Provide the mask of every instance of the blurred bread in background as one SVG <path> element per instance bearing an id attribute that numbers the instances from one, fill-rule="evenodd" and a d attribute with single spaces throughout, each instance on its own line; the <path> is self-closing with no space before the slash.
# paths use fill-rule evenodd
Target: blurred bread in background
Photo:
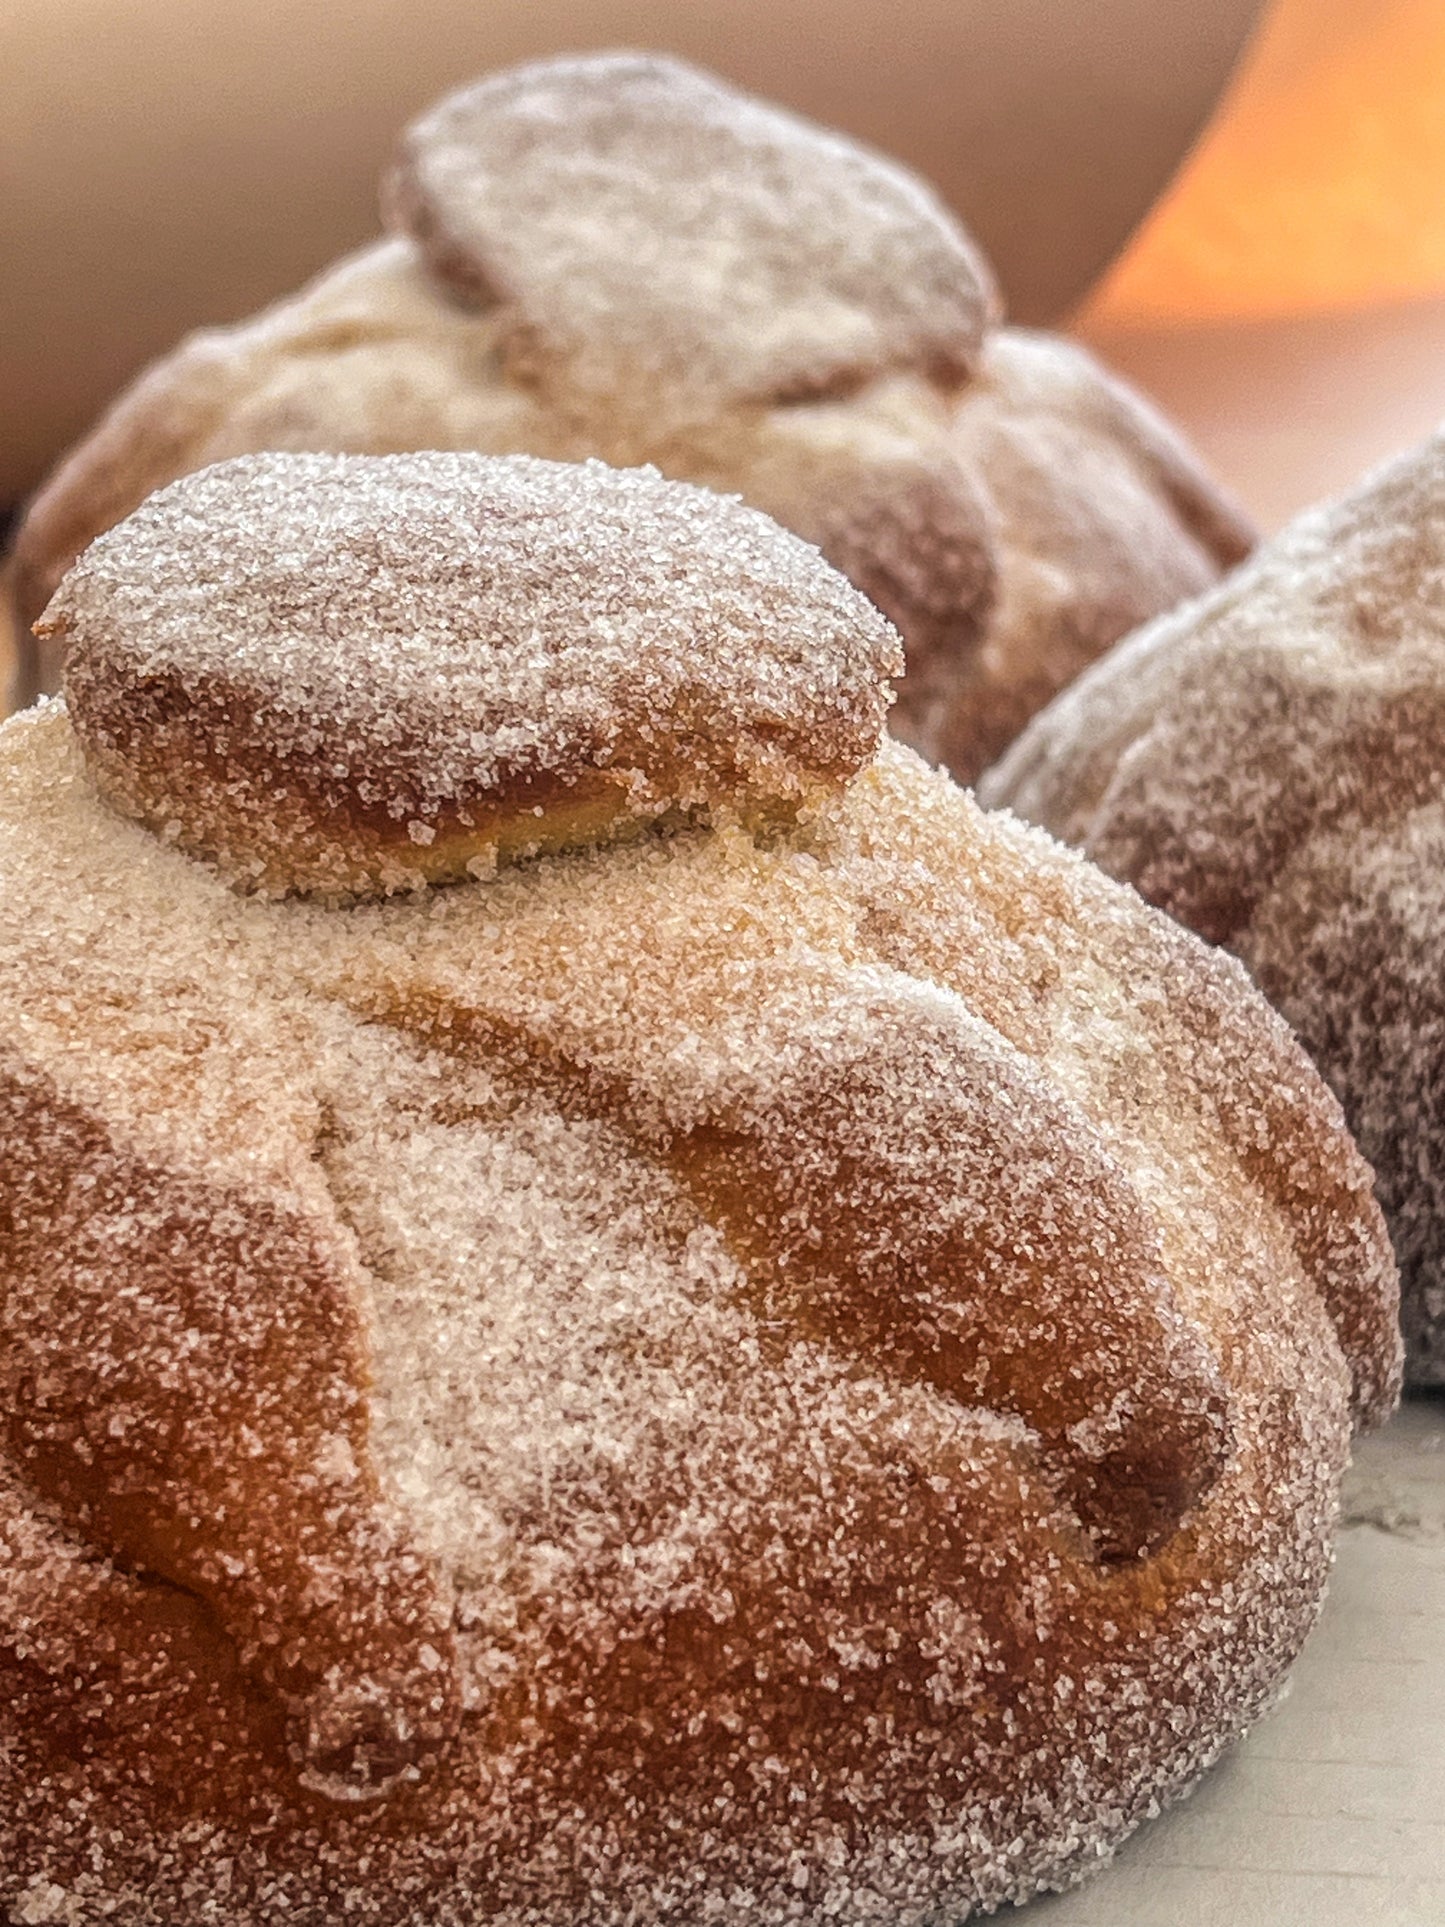
<path id="1" fill-rule="evenodd" d="M 477 73 L 540 54 L 624 44 L 669 50 L 893 154 L 933 182 L 994 260 L 1011 312 L 1022 321 L 1056 318 L 1082 295 L 1155 199 L 1213 105 L 1258 8 L 1255 0 L 1160 8 L 1154 0 L 914 0 L 886 9 L 862 0 L 732 0 L 726 8 L 650 0 L 550 0 L 482 9 L 465 0 L 238 0 L 225 8 L 152 0 L 9 0 L 0 88 L 0 247 L 9 266 L 0 327 L 0 504 L 20 499 L 138 368 L 194 326 L 232 321 L 285 292 L 376 231 L 375 184 L 398 129 L 427 101 Z"/>
<path id="2" fill-rule="evenodd" d="M 291 299 L 231 328 L 195 332 L 130 386 L 33 499 L 15 540 L 14 581 L 22 623 L 34 623 L 78 551 L 169 480 L 235 455 L 272 450 L 390 453 L 445 449 L 639 466 L 743 498 L 816 545 L 898 625 L 908 656 L 891 727 L 928 758 L 970 782 L 1050 697 L 1129 628 L 1206 587 L 1250 549 L 1254 532 L 1165 422 L 1077 347 L 1045 333 L 1000 326 L 994 277 L 969 234 L 920 179 L 888 158 L 667 56 L 616 51 L 520 63 L 431 104 L 402 134 L 381 196 L 392 238 L 350 255 Z M 18 698 L 58 685 L 64 642 L 22 650 Z"/>
<path id="3" fill-rule="evenodd" d="M 990 253 L 1015 319 L 1048 320 L 1076 305 L 1075 330 L 1104 360 L 1156 399 L 1267 528 L 1421 437 L 1445 411 L 1445 226 L 1435 209 L 1445 150 L 1445 16 L 1436 0 L 1286 0 L 1159 8 L 1150 0 L 926 0 L 888 11 L 851 0 L 829 12 L 826 35 L 806 0 L 738 0 L 726 10 L 594 0 L 483 12 L 450 0 L 359 0 L 343 11 L 314 0 L 246 0 L 229 10 L 188 8 L 169 0 L 12 0 L 0 92 L 0 230 L 13 270 L 0 318 L 0 506 L 16 504 L 134 373 L 193 326 L 231 321 L 294 287 L 375 230 L 375 180 L 397 128 L 428 98 L 493 64 L 554 49 L 632 41 L 671 48 L 894 153 L 933 181 Z"/>
<path id="4" fill-rule="evenodd" d="M 1222 588 L 1175 611 L 1125 641 L 1041 712 L 979 786 L 980 800 L 1041 825 L 1200 935 L 1233 951 L 1291 1027 L 1339 1098 L 1351 1129 L 1373 1170 L 1400 1266 L 1408 1379 L 1445 1388 L 1445 573 L 1445 433 L 1369 475 L 1344 497 L 1299 515 Z"/>

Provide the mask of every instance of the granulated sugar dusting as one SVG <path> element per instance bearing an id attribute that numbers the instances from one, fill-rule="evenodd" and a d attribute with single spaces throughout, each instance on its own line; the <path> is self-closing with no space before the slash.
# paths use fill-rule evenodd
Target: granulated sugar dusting
<path id="1" fill-rule="evenodd" d="M 69 637 L 68 696 L 98 781 L 116 804 L 238 877 L 267 887 L 398 888 L 534 848 L 556 817 L 576 816 L 590 844 L 599 817 L 624 826 L 674 809 L 783 815 L 851 776 L 875 751 L 901 649 L 887 622 L 807 545 L 739 502 L 664 482 L 654 473 L 462 454 L 367 458 L 309 455 L 243 458 L 174 483 L 93 546 L 51 603 L 46 629 Z M 348 868 L 337 847 L 353 833 L 368 849 Z"/>
<path id="2" fill-rule="evenodd" d="M 409 128 L 390 194 L 393 223 L 414 233 L 436 270 L 483 306 L 499 308 L 513 372 L 611 412 L 620 394 L 686 418 L 735 399 L 759 401 L 845 389 L 887 370 L 914 369 L 957 381 L 973 368 L 994 298 L 988 268 L 967 236 L 923 183 L 883 157 L 738 92 L 699 70 L 654 55 L 604 54 L 514 68 L 444 99 Z"/>
<path id="3" fill-rule="evenodd" d="M 1376 1171 L 1401 1268 L 1409 1373 L 1417 1382 L 1445 1384 L 1445 915 L 1441 881 L 1441 798 L 1445 788 L 1445 437 L 1438 436 L 1369 477 L 1349 496 L 1304 513 L 1216 592 L 1139 632 L 1046 709 L 980 787 L 988 802 L 1006 804 L 1080 846 L 1104 868 L 1244 960 L 1340 1097 L 1353 1132 Z"/>
<path id="4" fill-rule="evenodd" d="M 1238 974 L 1047 840 L 995 819 L 897 748 L 778 828 L 725 821 L 516 865 L 487 880 L 347 906 L 242 893 L 99 798 L 63 704 L 0 731 L 0 1204 L 10 1256 L 0 1326 L 0 1905 L 13 1919 L 225 1927 L 772 1927 L 821 1921 L 919 1927 L 1077 1877 L 1197 1773 L 1267 1704 L 1318 1609 L 1355 1382 L 1367 1415 L 1392 1398 L 1392 1274 L 1367 1179 L 1330 1099 Z"/>

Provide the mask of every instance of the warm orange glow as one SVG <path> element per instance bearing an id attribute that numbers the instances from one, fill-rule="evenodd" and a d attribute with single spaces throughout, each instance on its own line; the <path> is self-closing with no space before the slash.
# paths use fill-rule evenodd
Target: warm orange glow
<path id="1" fill-rule="evenodd" d="M 1223 105 L 1193 157 L 1088 305 L 1089 326 L 1206 317 L 1276 315 L 1408 299 L 1445 290 L 1445 0 L 1276 0 Z"/>

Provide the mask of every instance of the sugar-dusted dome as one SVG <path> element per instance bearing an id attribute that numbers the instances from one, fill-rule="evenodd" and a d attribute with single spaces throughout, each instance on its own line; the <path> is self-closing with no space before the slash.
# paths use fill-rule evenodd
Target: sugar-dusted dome
<path id="1" fill-rule="evenodd" d="M 433 269 L 464 296 L 500 312 L 503 354 L 526 379 L 611 412 L 626 395 L 637 409 L 689 414 L 721 405 L 843 393 L 882 371 L 918 371 L 950 382 L 966 376 L 977 362 L 995 298 L 989 271 L 966 234 L 919 179 L 877 154 L 762 102 L 670 57 L 604 53 L 513 67 L 444 98 L 409 127 L 385 195 L 395 227 L 415 235 Z"/>
<path id="2" fill-rule="evenodd" d="M 249 892 L 105 800 L 111 755 L 56 701 L 0 729 L 0 1209 L 8 1262 L 0 1309 L 0 1907 L 184 1927 L 219 1906 L 236 1927 L 351 1918 L 368 1927 L 556 1926 L 948 1917 L 1075 1877 L 1194 1776 L 1267 1704 L 1318 1611 L 1351 1424 L 1389 1409 L 1398 1377 L 1393 1268 L 1368 1178 L 1326 1089 L 1240 970 L 1047 839 L 996 818 L 892 743 L 779 817 L 658 815 L 638 831 L 442 886 L 360 900 Z M 398 497 L 369 465 L 249 464 L 216 471 L 116 530 L 59 603 L 103 637 L 120 684 L 143 692 L 147 640 L 211 718 L 268 656 L 254 584 L 238 604 L 228 493 L 274 594 L 268 634 L 296 634 L 294 484 L 358 487 L 318 525 L 400 538 L 416 505 L 415 593 L 339 590 L 351 671 L 378 684 L 360 713 L 349 680 L 313 680 L 315 746 L 258 737 L 277 797 L 328 774 L 337 731 L 405 707 L 413 665 L 364 624 L 439 621 L 428 487 L 456 492 L 459 609 L 488 570 L 517 606 L 515 523 L 476 515 L 477 489 L 546 488 L 581 571 L 612 567 L 589 518 L 613 487 L 657 530 L 646 481 L 548 477 L 418 457 Z M 779 537 L 776 599 L 737 605 L 737 650 L 701 651 L 691 668 L 703 711 L 728 720 L 766 662 L 818 658 L 816 679 L 778 685 L 778 730 L 847 686 L 862 631 Z M 671 605 L 661 567 L 639 577 L 638 660 L 695 604 L 696 573 L 679 566 Z M 205 736 L 172 739 L 176 794 L 215 780 Z M 633 718 L 638 693 L 602 653 L 596 701 Z M 163 529 L 200 590 L 181 623 Z M 239 625 L 232 656 L 199 619 L 207 599 Z"/>
<path id="3" fill-rule="evenodd" d="M 1188 925 L 1240 955 L 1331 1082 L 1377 1179 L 1401 1267 L 1408 1370 L 1421 1383 L 1445 1383 L 1445 438 L 1437 437 L 1368 478 L 1354 494 L 1303 514 L 1221 590 L 1132 637 L 1043 713 L 981 787 L 983 797 L 1048 827 Z"/>

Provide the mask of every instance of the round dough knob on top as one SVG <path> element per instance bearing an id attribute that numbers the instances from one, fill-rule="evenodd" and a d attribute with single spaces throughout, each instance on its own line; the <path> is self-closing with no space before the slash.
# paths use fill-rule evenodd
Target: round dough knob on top
<path id="1" fill-rule="evenodd" d="M 512 372 L 615 409 L 622 393 L 675 413 L 688 395 L 705 412 L 729 401 L 795 399 L 845 392 L 884 371 L 910 369 L 955 384 L 974 371 L 997 303 L 988 267 L 966 233 L 924 183 L 888 159 L 669 58 L 620 52 L 511 68 L 443 98 L 409 127 L 385 195 L 394 226 L 412 233 L 434 271 L 466 297 L 505 311 L 505 355 Z"/>
<path id="2" fill-rule="evenodd" d="M 51 603 L 42 629 L 68 640 L 67 701 L 96 784 L 113 804 L 244 886 L 271 893 L 372 894 L 486 874 L 508 858 L 608 841 L 660 823 L 733 816 L 753 826 L 788 821 L 845 783 L 876 754 L 902 649 L 889 623 L 808 545 L 734 500 L 664 482 L 654 473 L 465 454 L 387 456 L 277 455 L 241 458 L 177 481 L 92 545 Z"/>

